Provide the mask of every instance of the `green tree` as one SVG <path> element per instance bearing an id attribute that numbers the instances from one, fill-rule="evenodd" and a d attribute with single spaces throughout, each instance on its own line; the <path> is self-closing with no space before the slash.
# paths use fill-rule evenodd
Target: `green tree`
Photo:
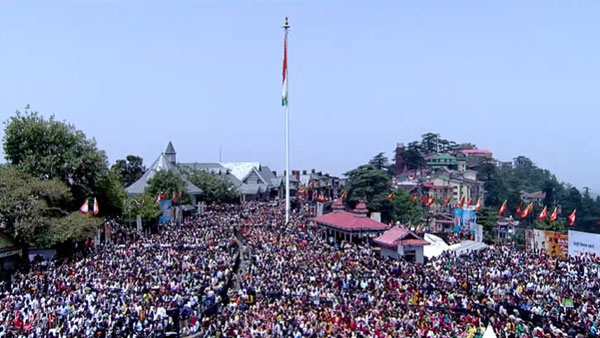
<path id="1" fill-rule="evenodd" d="M 68 187 L 57 179 L 43 180 L 25 173 L 12 166 L 1 166 L 0 171 L 0 221 L 4 226 L 3 231 L 15 238 L 21 246 L 49 247 L 67 240 L 78 240 L 83 238 L 78 236 L 89 235 L 89 229 L 99 225 L 102 221 L 98 218 L 85 222 L 70 222 L 75 219 L 68 210 L 73 201 Z M 68 230 L 62 225 L 68 224 Z"/>
<path id="2" fill-rule="evenodd" d="M 141 216 L 144 226 L 150 226 L 156 224 L 160 215 L 162 213 L 156 201 L 157 195 L 144 194 L 139 196 L 130 197 L 125 201 L 124 219 L 129 223 L 135 222 L 135 218 L 139 215 Z"/>
<path id="3" fill-rule="evenodd" d="M 143 175 L 147 168 L 143 164 L 143 160 L 141 157 L 133 155 L 129 155 L 124 159 L 117 160 L 111 168 L 120 175 L 120 179 L 123 187 L 127 187 L 139 179 Z"/>
<path id="4" fill-rule="evenodd" d="M 360 202 L 364 202 L 371 211 L 380 211 L 383 217 L 389 219 L 391 207 L 386 199 L 390 192 L 391 180 L 388 174 L 383 171 L 375 169 L 372 165 L 366 164 L 359 167 L 346 173 L 347 178 L 346 189 L 348 193 L 348 201 L 353 206 Z"/>
<path id="5" fill-rule="evenodd" d="M 48 120 L 36 113 L 26 109 L 25 113 L 18 112 L 5 123 L 5 132 L 3 140 L 3 147 L 5 156 L 9 163 L 17 166 L 26 173 L 43 180 L 57 179 L 65 183 L 71 190 L 75 203 L 72 207 L 76 209 L 76 204 L 88 197 L 98 194 L 99 190 L 98 182 L 102 176 L 106 175 L 108 170 L 106 157 L 103 151 L 97 149 L 95 140 L 86 138 L 85 134 L 72 125 L 65 122 L 56 121 L 52 115 Z"/>
<path id="6" fill-rule="evenodd" d="M 420 146 L 418 142 L 412 142 L 408 144 L 406 151 L 404 151 L 403 156 L 404 162 L 407 168 L 411 170 L 421 168 L 425 166 L 426 162 L 421 152 Z"/>
<path id="7" fill-rule="evenodd" d="M 126 193 L 121 183 L 119 174 L 114 170 L 110 170 L 106 175 L 102 176 L 98 179 L 96 197 L 99 203 L 100 215 L 106 215 L 114 217 L 122 215 L 126 198 Z"/>
<path id="8" fill-rule="evenodd" d="M 202 190 L 202 192 L 199 196 L 199 199 L 208 203 L 213 203 L 230 202 L 238 198 L 239 196 L 234 186 L 223 177 L 214 175 L 201 170 L 190 168 L 186 168 L 184 172 L 190 182 Z"/>
<path id="9" fill-rule="evenodd" d="M 402 224 L 415 225 L 421 224 L 424 216 L 423 210 L 417 206 L 417 204 L 412 201 L 410 194 L 403 190 L 399 189 L 394 194 L 394 196 L 391 202 L 392 206 L 392 210 L 391 217 L 393 221 L 398 221 Z"/>
<path id="10" fill-rule="evenodd" d="M 484 242 L 491 244 L 497 237 L 497 222 L 500 218 L 496 209 L 488 208 L 482 208 L 478 213 L 477 222 L 482 225 L 483 229 L 484 238 Z"/>
<path id="11" fill-rule="evenodd" d="M 185 182 L 180 176 L 176 174 L 171 171 L 161 170 L 156 173 L 152 178 L 148 180 L 147 185 L 145 190 L 145 194 L 156 197 L 160 193 L 167 193 L 170 198 L 172 193 L 173 195 L 173 192 L 177 193 L 182 192 L 185 198 L 188 194 L 185 194 Z"/>
<path id="12" fill-rule="evenodd" d="M 383 152 L 380 152 L 371 159 L 368 164 L 372 165 L 376 170 L 385 171 L 387 172 L 389 168 L 389 164 L 390 164 L 388 159 L 384 154 Z"/>

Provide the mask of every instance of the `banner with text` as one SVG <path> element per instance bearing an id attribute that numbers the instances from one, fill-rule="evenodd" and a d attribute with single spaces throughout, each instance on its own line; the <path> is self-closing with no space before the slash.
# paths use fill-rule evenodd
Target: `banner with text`
<path id="1" fill-rule="evenodd" d="M 584 253 L 592 253 L 596 255 L 596 256 L 600 256 L 600 235 L 596 234 L 569 230 L 568 233 L 568 238 L 569 244 L 568 251 L 570 256 L 578 256 Z"/>
<path id="2" fill-rule="evenodd" d="M 533 232 L 533 248 L 537 250 L 544 250 L 551 256 L 564 256 L 567 254 L 570 247 L 570 236 L 566 234 L 550 231 L 534 229 Z"/>

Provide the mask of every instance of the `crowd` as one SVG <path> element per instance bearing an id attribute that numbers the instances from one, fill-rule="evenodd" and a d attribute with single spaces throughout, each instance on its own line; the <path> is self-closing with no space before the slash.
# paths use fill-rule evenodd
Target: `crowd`
<path id="1" fill-rule="evenodd" d="M 83 258 L 61 263 L 53 262 L 43 262 L 36 264 L 28 271 L 15 274 L 0 296 L 0 337 L 152 337 L 165 336 L 170 332 L 192 333 L 198 331 L 203 313 L 221 302 L 226 285 L 231 277 L 237 249 L 232 236 L 234 227 L 225 225 L 219 214 L 208 214 L 179 226 L 166 226 L 149 238 L 139 237 L 121 244 L 101 246 Z"/>
<path id="2" fill-rule="evenodd" d="M 103 248 L 93 255 L 64 264 L 52 264 L 15 275 L 0 300 L 0 336 L 49 337 L 160 337 L 173 328 L 202 337 L 471 337 L 481 337 L 490 325 L 498 337 L 571 337 L 597 336 L 599 326 L 600 261 L 596 257 L 558 258 L 501 245 L 463 255 L 444 254 L 421 265 L 381 257 L 369 243 L 347 243 L 329 244 L 310 221 L 305 209 L 295 212 L 290 223 L 284 226 L 283 208 L 278 204 L 250 203 L 241 206 L 223 205 L 208 208 L 202 216 L 179 227 L 166 227 L 157 235 Z M 242 253 L 242 267 L 236 276 L 232 271 L 236 256 Z M 230 277 L 234 286 L 225 293 Z"/>
<path id="3" fill-rule="evenodd" d="M 328 245 L 302 214 L 296 214 L 290 227 L 272 226 L 282 224 L 282 220 L 259 224 L 247 224 L 243 229 L 252 251 L 250 265 L 242 280 L 235 302 L 230 303 L 230 315 L 222 319 L 221 331 L 225 336 L 277 337 L 481 337 L 489 324 L 500 337 L 536 337 L 595 336 L 600 323 L 598 316 L 600 282 L 598 260 L 589 257 L 554 259 L 543 254 L 521 251 L 509 246 L 497 246 L 484 251 L 460 256 L 445 254 L 422 265 L 382 258 L 369 246 L 347 243 L 337 246 Z M 573 305 L 564 306 L 564 300 L 573 300 Z M 275 218 L 282 215 L 271 213 Z"/>

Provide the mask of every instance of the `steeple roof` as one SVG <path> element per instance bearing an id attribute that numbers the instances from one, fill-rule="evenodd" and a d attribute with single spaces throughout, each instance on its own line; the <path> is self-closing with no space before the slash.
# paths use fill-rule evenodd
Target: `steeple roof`
<path id="1" fill-rule="evenodd" d="M 176 152 L 173 145 L 171 141 L 169 141 L 169 142 L 166 149 L 164 153 L 166 155 L 176 154 Z"/>

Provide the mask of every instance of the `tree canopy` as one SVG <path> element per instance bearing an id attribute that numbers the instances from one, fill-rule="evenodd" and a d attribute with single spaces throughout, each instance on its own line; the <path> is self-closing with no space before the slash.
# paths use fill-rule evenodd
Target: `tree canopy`
<path id="1" fill-rule="evenodd" d="M 143 175 L 147 168 L 143 164 L 143 160 L 141 157 L 133 155 L 129 155 L 124 159 L 117 160 L 115 164 L 110 168 L 120 175 L 120 180 L 123 187 L 127 187 L 139 179 Z"/>
<path id="2" fill-rule="evenodd" d="M 152 178 L 148 180 L 145 192 L 146 195 L 157 197 L 159 193 L 167 193 L 169 198 L 172 195 L 170 194 L 182 192 L 185 198 L 187 195 L 185 192 L 185 183 L 183 179 L 178 175 L 170 171 L 163 170 L 156 172 Z"/>
<path id="3" fill-rule="evenodd" d="M 223 177 L 214 175 L 198 169 L 190 168 L 186 168 L 184 172 L 190 182 L 202 190 L 202 192 L 199 197 L 203 201 L 210 203 L 230 202 L 238 198 L 238 194 L 234 186 Z"/>
<path id="4" fill-rule="evenodd" d="M 27 246 L 40 247 L 48 247 L 68 240 L 75 241 L 92 234 L 96 228 L 101 224 L 101 220 L 87 215 L 80 215 L 84 218 L 78 218 L 72 214 L 79 214 L 79 212 L 70 212 L 69 207 L 72 203 L 72 198 L 68 187 L 57 179 L 43 180 L 25 173 L 14 166 L 1 166 L 0 171 L 0 221 L 4 227 L 3 231 L 16 239 L 19 244 Z M 86 222 L 71 222 L 76 219 Z"/>

